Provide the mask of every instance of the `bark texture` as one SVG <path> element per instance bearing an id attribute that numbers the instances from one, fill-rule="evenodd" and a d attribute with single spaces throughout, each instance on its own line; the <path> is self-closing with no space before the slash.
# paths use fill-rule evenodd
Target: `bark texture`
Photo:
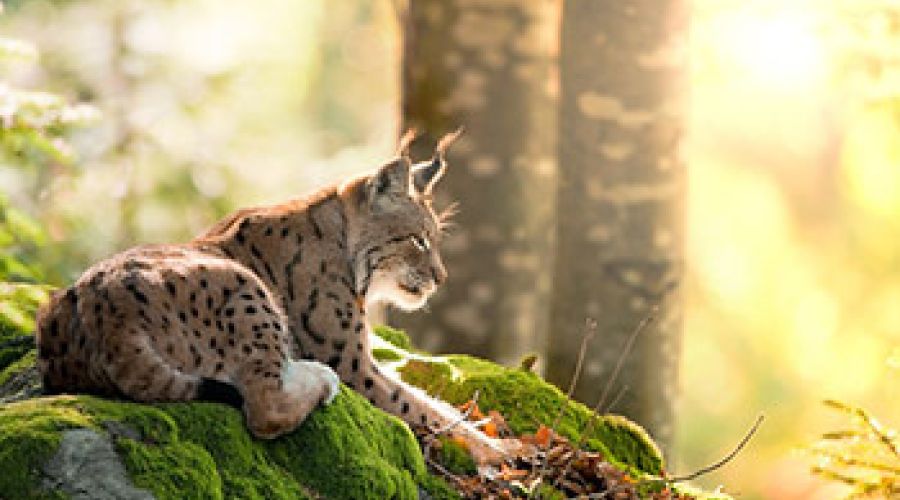
<path id="1" fill-rule="evenodd" d="M 572 376 L 587 317 L 598 321 L 598 333 L 588 350 L 575 397 L 593 406 L 597 402 L 633 330 L 658 305 L 657 318 L 641 334 L 608 398 L 625 391 L 612 410 L 642 423 L 664 448 L 671 442 L 673 426 L 682 317 L 680 297 L 683 266 L 685 171 L 682 149 L 687 21 L 686 0 L 566 0 L 563 4 L 560 59 L 560 106 L 558 228 L 551 320 L 552 339 L 546 373 L 548 379 L 565 388 Z"/>
<path id="2" fill-rule="evenodd" d="M 404 21 L 403 124 L 426 133 L 412 147 L 413 158 L 428 157 L 440 135 L 464 125 L 466 133 L 449 149 L 449 168 L 436 193 L 439 208 L 451 199 L 460 203 L 455 228 L 441 245 L 450 278 L 430 303 L 430 310 L 412 315 L 392 314 L 391 320 L 415 333 L 418 346 L 434 351 L 470 353 L 508 364 L 516 363 L 523 354 L 543 351 L 546 340 L 554 231 L 556 160 L 556 92 L 555 54 L 559 4 L 550 0 L 411 0 Z"/>

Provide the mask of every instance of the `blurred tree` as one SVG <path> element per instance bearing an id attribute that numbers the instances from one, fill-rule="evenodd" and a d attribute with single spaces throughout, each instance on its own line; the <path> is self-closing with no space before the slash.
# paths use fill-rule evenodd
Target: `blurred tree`
<path id="1" fill-rule="evenodd" d="M 412 0 L 404 16 L 403 105 L 403 127 L 415 127 L 427 135 L 413 146 L 413 157 L 429 156 L 437 137 L 462 125 L 466 132 L 450 150 L 448 172 L 438 191 L 438 205 L 446 204 L 448 198 L 459 202 L 458 223 L 441 245 L 450 278 L 430 304 L 431 313 L 397 317 L 393 320 L 415 332 L 422 347 L 433 350 L 473 353 L 505 363 L 515 363 L 524 354 L 544 349 L 550 289 L 555 200 L 555 99 L 556 95 L 555 58 L 558 2 L 548 0 L 505 2 L 447 2 L 440 0 Z"/>
<path id="2" fill-rule="evenodd" d="M 558 221 L 557 250 L 551 323 L 553 334 L 546 373 L 548 379 L 562 386 L 568 385 L 576 363 L 586 317 L 597 321 L 598 337 L 589 345 L 575 397 L 593 405 L 598 400 L 635 328 L 657 306 L 656 319 L 640 334 L 608 396 L 607 404 L 623 392 L 613 410 L 641 422 L 662 445 L 672 438 L 682 315 L 680 293 L 683 264 L 685 173 L 682 155 L 683 115 L 687 14 L 684 0 L 639 0 L 628 2 L 600 2 L 593 0 L 565 0 L 563 6 L 560 57 L 560 105 Z"/>

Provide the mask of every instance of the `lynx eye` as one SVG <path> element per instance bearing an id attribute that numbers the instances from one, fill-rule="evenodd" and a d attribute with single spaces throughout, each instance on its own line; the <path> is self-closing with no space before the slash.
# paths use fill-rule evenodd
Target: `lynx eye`
<path id="1" fill-rule="evenodd" d="M 430 249 L 430 244 L 428 240 L 420 236 L 416 235 L 411 235 L 410 239 L 418 251 L 424 252 Z"/>

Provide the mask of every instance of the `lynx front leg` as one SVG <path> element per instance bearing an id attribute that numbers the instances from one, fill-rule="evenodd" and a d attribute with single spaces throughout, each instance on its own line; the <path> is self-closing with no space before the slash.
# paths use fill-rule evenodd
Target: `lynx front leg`
<path id="1" fill-rule="evenodd" d="M 241 392 L 244 398 L 244 409 L 248 426 L 255 436 L 265 438 L 273 438 L 292 430 L 302 423 L 311 411 L 321 404 L 329 404 L 339 391 L 339 381 L 337 375 L 327 365 L 314 361 L 297 361 L 283 360 L 284 364 L 280 374 L 266 370 L 262 364 L 250 364 L 242 374 Z"/>
<path id="2" fill-rule="evenodd" d="M 448 404 L 433 398 L 420 389 L 411 386 L 385 373 L 372 362 L 360 374 L 360 385 L 356 388 L 378 407 L 400 418 L 411 426 L 426 426 L 430 429 L 435 430 L 451 428 L 449 434 L 463 439 L 476 462 L 480 464 L 496 464 L 507 458 L 519 448 L 511 442 L 489 437 L 468 422 L 462 421 L 461 413 Z"/>

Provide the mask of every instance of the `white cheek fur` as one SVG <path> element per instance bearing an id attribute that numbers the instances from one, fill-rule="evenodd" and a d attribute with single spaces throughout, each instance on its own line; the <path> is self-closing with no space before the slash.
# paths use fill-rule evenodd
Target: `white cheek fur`
<path id="1" fill-rule="evenodd" d="M 366 299 L 368 303 L 374 304 L 379 303 L 386 303 L 391 304 L 405 311 L 412 311 L 420 308 L 425 305 L 430 295 L 430 292 L 414 295 L 404 290 L 399 287 L 397 278 L 388 274 L 382 272 L 376 271 L 373 275 Z"/>

